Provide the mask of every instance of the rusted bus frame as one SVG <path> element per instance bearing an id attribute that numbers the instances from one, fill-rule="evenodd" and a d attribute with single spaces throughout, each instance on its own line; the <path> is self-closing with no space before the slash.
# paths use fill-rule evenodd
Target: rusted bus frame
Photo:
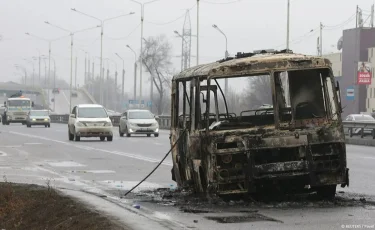
<path id="1" fill-rule="evenodd" d="M 222 76 L 220 77 L 216 75 L 208 76 L 207 79 L 207 87 L 211 87 L 211 79 L 217 79 L 243 77 L 251 77 L 263 75 L 266 75 L 270 77 L 270 81 L 272 88 L 272 96 L 273 104 L 277 105 L 277 101 L 275 80 L 275 73 L 283 72 L 287 72 L 307 70 L 313 70 L 317 69 L 313 66 L 309 66 L 308 68 L 290 69 L 279 69 L 276 71 L 272 69 L 271 71 L 267 72 L 250 71 L 245 73 L 237 74 L 233 74 L 229 76 Z M 324 101 L 326 112 L 326 119 L 329 120 L 332 116 L 332 107 L 326 108 L 327 103 L 330 103 L 327 105 L 331 105 L 329 94 L 326 81 L 324 81 L 322 88 L 324 97 Z M 280 117 L 279 110 L 278 106 L 274 106 L 273 105 L 274 117 L 274 124 L 276 129 L 280 129 Z M 333 82 L 332 83 L 333 77 L 333 73 L 331 67 L 326 67 L 324 68 L 320 68 L 317 70 L 322 70 L 327 69 L 328 73 L 327 77 L 331 79 L 332 89 L 332 93 L 335 94 L 335 88 Z M 295 122 L 294 116 L 295 112 L 294 111 L 294 105 L 293 100 L 291 100 L 292 116 L 292 122 L 293 126 Z M 207 96 L 206 111 L 209 111 L 210 105 L 210 95 L 208 94 Z M 334 99 L 336 111 L 339 107 L 338 95 Z M 209 119 L 206 122 L 206 131 L 209 132 Z M 323 80 L 323 76 L 320 76 L 321 81 Z M 294 83 L 290 82 L 288 83 L 291 85 Z"/>

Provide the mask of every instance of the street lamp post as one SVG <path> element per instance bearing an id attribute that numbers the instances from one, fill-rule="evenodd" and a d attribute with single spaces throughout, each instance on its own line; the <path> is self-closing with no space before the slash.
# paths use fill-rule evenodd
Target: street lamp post
<path id="1" fill-rule="evenodd" d="M 225 38 L 226 43 L 225 54 L 225 59 L 227 59 L 229 55 L 228 52 L 228 48 L 227 50 L 228 44 L 227 37 L 223 31 L 216 25 L 214 23 L 213 28 L 214 28 L 220 32 Z M 227 97 L 228 93 L 228 78 L 225 78 L 225 94 Z"/>
<path id="2" fill-rule="evenodd" d="M 122 77 L 122 91 L 121 102 L 120 100 L 121 104 L 121 109 L 123 108 L 124 104 L 124 86 L 125 74 L 124 59 L 117 53 L 116 52 L 117 57 L 118 57 L 122 60 L 123 64 Z"/>
<path id="3" fill-rule="evenodd" d="M 140 5 L 141 7 L 141 41 L 141 51 L 140 58 L 140 98 L 142 101 L 142 72 L 143 50 L 143 38 L 144 20 L 144 6 L 147 4 L 149 4 L 156 1 L 160 1 L 158 0 L 154 0 L 144 3 L 139 2 L 135 0 L 129 0 Z"/>
<path id="4" fill-rule="evenodd" d="M 109 68 L 108 66 L 107 75 L 107 79 L 108 83 L 107 88 L 108 86 L 107 91 L 107 105 L 108 107 L 110 103 L 109 102 L 109 96 L 111 91 L 110 89 L 111 87 L 109 79 L 110 78 L 109 73 Z M 115 66 L 115 84 L 117 88 L 117 63 L 111 59 L 110 58 L 106 58 L 108 64 L 108 61 L 114 64 Z M 109 67 L 109 64 L 108 65 Z"/>
<path id="5" fill-rule="evenodd" d="M 47 94 L 48 100 L 50 100 L 50 89 L 49 91 L 50 83 L 50 75 L 51 71 L 50 67 L 51 53 L 51 43 L 53 42 L 61 39 L 67 37 L 67 36 L 60 37 L 55 39 L 47 39 L 31 34 L 27 32 L 28 33 L 24 33 L 27 35 L 38 39 L 44 41 L 48 43 L 48 49 L 49 47 L 48 53 L 49 65 L 48 78 L 48 82 L 46 86 L 47 86 L 48 96 Z M 39 57 L 39 84 L 41 83 L 40 80 L 40 54 Z M 47 76 L 44 77 L 47 78 Z"/>
<path id="6" fill-rule="evenodd" d="M 71 112 L 72 102 L 72 87 L 73 69 L 73 44 L 74 34 L 97 28 L 102 26 L 97 26 L 84 29 L 76 31 L 73 32 L 56 25 L 52 24 L 47 21 L 45 23 L 51 26 L 61 30 L 69 33 L 71 38 L 71 61 L 70 82 L 70 97 L 69 108 L 69 112 Z"/>
<path id="7" fill-rule="evenodd" d="M 103 42 L 104 26 L 104 22 L 122 17 L 134 14 L 134 12 L 131 12 L 127 14 L 120 15 L 115 17 L 104 19 L 100 19 L 91 15 L 85 13 L 78 10 L 74 8 L 71 9 L 71 10 L 80 14 L 91 18 L 97 20 L 101 23 L 101 38 L 100 63 L 100 80 L 102 83 L 103 79 L 103 74 L 105 73 L 102 73 L 103 63 Z M 101 85 L 103 84 L 100 84 L 100 103 L 103 104 L 103 88 Z"/>
<path id="8" fill-rule="evenodd" d="M 133 95 L 135 101 L 137 98 L 137 56 L 135 51 L 128 45 L 125 47 L 127 47 L 133 52 L 135 60 L 134 65 L 134 97 Z"/>
<path id="9" fill-rule="evenodd" d="M 22 59 L 30 63 L 33 67 L 33 77 L 34 79 L 35 71 L 35 66 L 33 62 L 27 59 Z M 26 76 L 25 78 L 25 85 L 29 84 L 27 82 Z"/>
<path id="10" fill-rule="evenodd" d="M 21 66 L 16 64 L 16 66 L 15 64 L 16 69 L 20 69 L 24 71 L 25 76 L 25 80 L 24 81 L 26 85 L 27 73 L 27 71 L 25 67 Z"/>
<path id="11" fill-rule="evenodd" d="M 197 0 L 197 57 L 196 61 L 198 66 L 199 64 L 199 16 L 200 6 L 199 2 L 200 4 L 199 0 Z"/>
<path id="12" fill-rule="evenodd" d="M 286 45 L 286 49 L 289 50 L 289 42 L 290 26 L 290 0 L 287 0 L 287 36 L 286 40 L 287 44 Z"/>

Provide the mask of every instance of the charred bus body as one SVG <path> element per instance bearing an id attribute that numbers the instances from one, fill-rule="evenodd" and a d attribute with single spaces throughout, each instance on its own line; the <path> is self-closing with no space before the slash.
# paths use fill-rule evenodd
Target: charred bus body
<path id="1" fill-rule="evenodd" d="M 333 198 L 338 184 L 344 187 L 349 185 L 349 173 L 347 168 L 345 138 L 341 118 L 340 86 L 335 84 L 330 61 L 326 58 L 294 54 L 287 50 L 273 53 L 238 53 L 236 57 L 209 64 L 192 67 L 173 77 L 172 92 L 172 101 L 171 144 L 180 138 L 179 142 L 172 152 L 173 163 L 172 178 L 180 186 L 192 186 L 196 192 L 213 193 L 220 195 L 250 193 L 269 188 L 271 189 L 280 188 L 288 190 L 303 190 L 309 188 L 326 198 Z M 224 93 L 219 82 L 227 78 L 229 82 L 234 79 L 244 79 L 250 83 L 250 88 L 245 88 L 242 94 L 250 94 L 241 101 L 241 107 L 233 108 L 239 99 L 234 99 Z M 252 90 L 267 93 L 259 97 L 251 94 Z M 266 105 L 258 100 L 269 97 Z"/>

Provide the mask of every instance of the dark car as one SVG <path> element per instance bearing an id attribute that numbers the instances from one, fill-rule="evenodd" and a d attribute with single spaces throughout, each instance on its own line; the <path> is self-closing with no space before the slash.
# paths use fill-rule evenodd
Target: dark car
<path id="1" fill-rule="evenodd" d="M 78 97 L 78 93 L 74 91 L 71 93 L 72 98 L 73 97 Z"/>
<path id="2" fill-rule="evenodd" d="M 59 94 L 60 93 L 60 89 L 58 88 L 54 88 L 52 91 L 53 94 Z"/>

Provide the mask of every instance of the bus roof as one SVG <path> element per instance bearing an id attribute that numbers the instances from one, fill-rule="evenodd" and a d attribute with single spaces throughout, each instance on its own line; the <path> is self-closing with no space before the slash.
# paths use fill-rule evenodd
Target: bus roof
<path id="1" fill-rule="evenodd" d="M 324 68 L 331 68 L 331 63 L 329 59 L 318 56 L 312 56 L 300 54 L 296 54 L 284 51 L 285 52 L 279 51 L 280 52 L 266 53 L 238 53 L 234 58 L 232 57 L 215 62 L 196 66 L 187 69 L 174 76 L 172 80 L 187 80 L 194 78 L 220 77 L 241 76 L 269 73 L 271 70 L 278 71 Z"/>

